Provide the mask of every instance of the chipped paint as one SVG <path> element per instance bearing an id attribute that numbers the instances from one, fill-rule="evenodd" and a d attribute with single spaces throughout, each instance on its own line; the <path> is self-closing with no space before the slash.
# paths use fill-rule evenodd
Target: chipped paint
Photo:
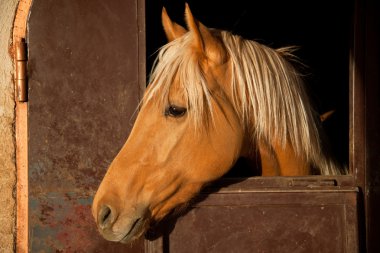
<path id="1" fill-rule="evenodd" d="M 29 145 L 29 252 L 142 252 L 143 241 L 132 246 L 109 242 L 100 237 L 91 212 L 92 197 L 106 171 L 109 164 L 123 144 L 129 134 L 132 116 L 137 106 L 140 94 L 139 79 L 139 48 L 138 27 L 136 23 L 138 0 L 90 1 L 52 1 L 34 0 L 29 19 L 28 53 L 29 95 L 28 109 Z"/>

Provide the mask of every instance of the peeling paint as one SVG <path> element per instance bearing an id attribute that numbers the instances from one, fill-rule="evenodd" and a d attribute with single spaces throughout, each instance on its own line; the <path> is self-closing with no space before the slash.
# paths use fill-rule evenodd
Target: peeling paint
<path id="1" fill-rule="evenodd" d="M 29 133 L 28 153 L 29 161 L 29 243 L 31 252 L 143 252 L 143 240 L 132 246 L 108 242 L 100 236 L 91 213 L 92 197 L 105 173 L 108 166 L 125 141 L 131 128 L 130 121 L 138 103 L 141 89 L 137 86 L 138 74 L 138 26 L 128 24 L 136 22 L 137 0 L 91 1 L 52 1 L 34 0 L 29 20 L 29 31 L 28 42 L 29 58 L 28 63 L 29 85 L 28 119 Z M 116 13 L 104 13 L 105 6 Z M 137 63 L 128 67 L 128 61 Z M 123 97 L 118 94 L 129 94 Z"/>

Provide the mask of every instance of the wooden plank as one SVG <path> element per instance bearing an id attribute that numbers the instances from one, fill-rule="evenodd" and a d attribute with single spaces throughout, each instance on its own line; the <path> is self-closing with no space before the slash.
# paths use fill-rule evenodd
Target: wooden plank
<path id="1" fill-rule="evenodd" d="M 16 118 L 15 124 L 16 144 L 16 156 L 17 178 L 17 209 L 16 228 L 17 226 L 16 235 L 16 252 L 23 253 L 28 251 L 28 155 L 27 157 L 28 152 L 27 133 L 28 129 L 27 112 L 28 114 L 27 104 L 18 101 L 15 95 L 16 106 L 15 110 Z M 31 5 L 31 0 L 20 0 L 16 13 L 13 31 L 13 45 L 16 45 L 21 39 L 26 37 L 26 25 L 30 7 Z M 12 54 L 15 60 L 15 50 L 13 46 Z"/>

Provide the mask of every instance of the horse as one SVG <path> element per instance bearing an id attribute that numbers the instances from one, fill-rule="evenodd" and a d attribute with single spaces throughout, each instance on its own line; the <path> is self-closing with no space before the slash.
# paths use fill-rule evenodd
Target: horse
<path id="1" fill-rule="evenodd" d="M 162 14 L 162 23 L 167 38 L 169 42 L 160 49 L 148 86 L 142 99 L 134 126 L 126 142 L 112 162 L 94 197 L 92 212 L 99 231 L 105 239 L 125 243 L 131 243 L 145 233 L 153 221 L 160 221 L 172 211 L 186 203 L 197 195 L 204 186 L 221 177 L 233 166 L 239 157 L 253 158 L 260 156 L 262 176 L 300 176 L 313 174 L 336 175 L 344 173 L 322 145 L 320 121 L 312 107 L 300 75 L 292 63 L 294 59 L 291 48 L 274 49 L 231 33 L 207 27 L 195 18 L 186 3 L 185 14 L 187 29 L 172 21 L 163 7 Z"/>

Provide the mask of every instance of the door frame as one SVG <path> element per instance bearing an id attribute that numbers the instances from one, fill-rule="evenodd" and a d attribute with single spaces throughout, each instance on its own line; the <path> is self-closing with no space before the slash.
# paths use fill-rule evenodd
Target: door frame
<path id="1" fill-rule="evenodd" d="M 16 150 L 16 157 L 17 183 L 16 187 L 17 191 L 16 199 L 17 203 L 16 212 L 16 244 L 15 246 L 16 252 L 29 252 L 29 247 L 28 243 L 29 239 L 28 232 L 28 173 L 28 122 L 27 118 L 28 112 L 28 103 L 17 100 L 17 96 L 15 96 L 15 101 L 16 105 L 15 110 L 15 128 Z M 16 52 L 16 48 L 26 36 L 27 26 L 27 21 L 32 1 L 33 0 L 19 0 L 14 22 L 12 38 L 13 44 L 13 51 Z M 13 58 L 14 62 L 16 62 L 16 54 L 14 53 Z M 18 92 L 15 84 L 15 95 Z"/>

